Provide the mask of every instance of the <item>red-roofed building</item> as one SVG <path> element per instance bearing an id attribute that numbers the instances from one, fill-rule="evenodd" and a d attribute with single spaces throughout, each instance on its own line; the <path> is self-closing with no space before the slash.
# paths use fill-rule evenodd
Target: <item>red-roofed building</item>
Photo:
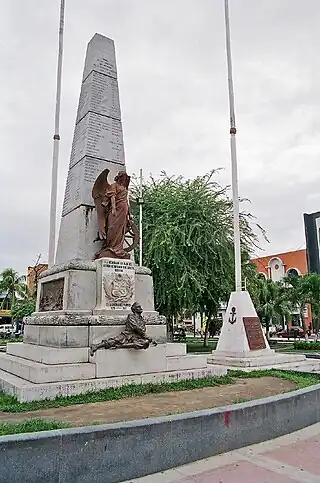
<path id="1" fill-rule="evenodd" d="M 303 275 L 308 273 L 306 249 L 277 254 L 270 255 L 263 257 L 257 258 L 250 260 L 257 266 L 257 271 L 268 279 L 275 281 L 280 281 L 285 276 L 290 275 Z M 307 326 L 311 325 L 312 320 L 310 307 L 307 306 L 305 321 Z M 297 324 L 299 318 L 298 313 L 292 313 L 292 320 L 295 326 Z"/>

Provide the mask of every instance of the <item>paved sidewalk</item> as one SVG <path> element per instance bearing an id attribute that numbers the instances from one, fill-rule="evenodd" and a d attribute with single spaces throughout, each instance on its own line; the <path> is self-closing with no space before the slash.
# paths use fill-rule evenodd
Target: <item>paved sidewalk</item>
<path id="1" fill-rule="evenodd" d="M 226 483 L 320 483 L 320 423 L 286 436 L 228 453 L 203 460 L 171 470 L 129 481 L 139 483 Z"/>

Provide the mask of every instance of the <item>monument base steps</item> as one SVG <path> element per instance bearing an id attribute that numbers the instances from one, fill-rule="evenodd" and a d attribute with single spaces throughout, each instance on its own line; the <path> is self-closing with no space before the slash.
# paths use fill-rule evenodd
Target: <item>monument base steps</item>
<path id="1" fill-rule="evenodd" d="M 300 354 L 295 355 L 283 354 L 276 353 L 268 355 L 262 355 L 259 357 L 250 357 L 249 355 L 246 357 L 235 357 L 228 355 L 214 354 L 214 351 L 212 355 L 207 360 L 209 364 L 216 364 L 226 366 L 230 368 L 251 368 L 263 369 L 270 368 L 278 368 L 284 364 L 292 364 L 296 363 L 298 367 L 298 365 L 307 361 L 305 356 Z M 319 362 L 319 369 L 320 367 L 320 360 Z"/>
<path id="2" fill-rule="evenodd" d="M 54 364 L 68 364 L 89 362 L 89 347 L 73 348 L 58 348 L 35 345 L 21 342 L 22 343 L 7 343 L 7 354 L 21 358 L 49 365 Z"/>
<path id="3" fill-rule="evenodd" d="M 212 365 L 208 366 L 206 356 L 200 355 L 186 355 L 186 344 L 178 343 L 159 344 L 156 348 L 152 346 L 145 350 L 123 349 L 98 350 L 92 358 L 89 354 L 89 348 L 59 347 L 48 347 L 23 343 L 10 343 L 7 348 L 7 353 L 0 354 L 0 389 L 17 397 L 21 401 L 51 398 L 59 396 L 66 396 L 133 383 L 138 384 L 150 382 L 176 381 L 186 379 L 197 379 L 212 376 L 226 375 L 227 370 L 223 367 Z"/>
<path id="4" fill-rule="evenodd" d="M 126 376 L 89 379 L 64 381 L 60 382 L 40 383 L 36 384 L 0 369 L 0 390 L 6 393 L 17 397 L 20 402 L 49 399 L 53 399 L 59 396 L 66 397 L 101 390 L 110 387 L 118 387 L 129 384 L 143 384 L 152 383 L 175 382 L 183 380 L 200 379 L 208 377 L 216 377 L 225 375 L 227 370 L 220 366 L 215 366 L 211 365 L 206 368 L 176 371 L 170 371 L 155 373 Z"/>
<path id="5" fill-rule="evenodd" d="M 95 365 L 88 363 L 58 364 L 45 364 L 15 356 L 3 353 L 0 356 L 0 368 L 5 371 L 29 381 L 36 383 L 57 382 L 71 380 L 95 378 Z"/>
<path id="6" fill-rule="evenodd" d="M 281 370 L 290 370 L 300 372 L 306 372 L 310 373 L 314 372 L 320 374 L 320 360 L 306 358 L 304 355 L 297 355 L 275 354 L 275 356 L 271 358 L 232 358 L 230 357 L 222 358 L 215 356 L 210 356 L 207 361 L 208 363 L 208 368 L 212 364 L 220 366 L 227 370 L 233 370 L 238 369 L 247 372 L 258 370 L 268 370 L 272 369 Z"/>

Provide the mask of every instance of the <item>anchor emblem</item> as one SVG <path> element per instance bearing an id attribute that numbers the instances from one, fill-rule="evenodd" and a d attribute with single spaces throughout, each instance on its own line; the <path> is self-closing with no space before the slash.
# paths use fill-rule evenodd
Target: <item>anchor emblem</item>
<path id="1" fill-rule="evenodd" d="M 236 314 L 236 307 L 232 307 L 231 309 L 230 316 L 228 322 L 229 320 L 229 323 L 233 324 L 235 323 L 237 319 Z"/>

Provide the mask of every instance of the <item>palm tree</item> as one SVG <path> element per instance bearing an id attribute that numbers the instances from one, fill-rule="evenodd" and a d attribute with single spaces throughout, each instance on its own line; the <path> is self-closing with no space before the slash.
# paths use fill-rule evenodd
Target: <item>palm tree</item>
<path id="1" fill-rule="evenodd" d="M 299 316 L 303 329 L 305 338 L 307 333 L 307 328 L 305 322 L 305 311 L 308 301 L 308 289 L 306 281 L 308 276 L 294 276 L 290 275 L 284 279 L 285 286 L 289 287 L 288 288 L 288 293 L 289 299 L 291 303 L 291 310 L 299 310 Z"/>
<path id="2" fill-rule="evenodd" d="M 281 320 L 281 323 L 283 330 L 291 314 L 292 305 L 289 296 L 288 287 L 282 282 L 276 282 L 277 287 L 277 291 L 275 301 L 275 311 L 278 315 Z"/>
<path id="3" fill-rule="evenodd" d="M 4 269 L 0 276 L 0 292 L 4 293 L 5 297 L 3 302 L 10 300 L 10 307 L 13 306 L 17 298 L 25 298 L 27 295 L 26 276 L 21 276 L 13 269 L 8 268 Z"/>
<path id="4" fill-rule="evenodd" d="M 262 278 L 257 276 L 254 282 L 250 284 L 250 291 L 260 320 L 266 327 L 266 335 L 268 339 L 269 337 L 270 323 L 281 318 L 282 320 L 287 317 L 290 311 L 290 305 L 285 286 L 283 284 Z"/>

